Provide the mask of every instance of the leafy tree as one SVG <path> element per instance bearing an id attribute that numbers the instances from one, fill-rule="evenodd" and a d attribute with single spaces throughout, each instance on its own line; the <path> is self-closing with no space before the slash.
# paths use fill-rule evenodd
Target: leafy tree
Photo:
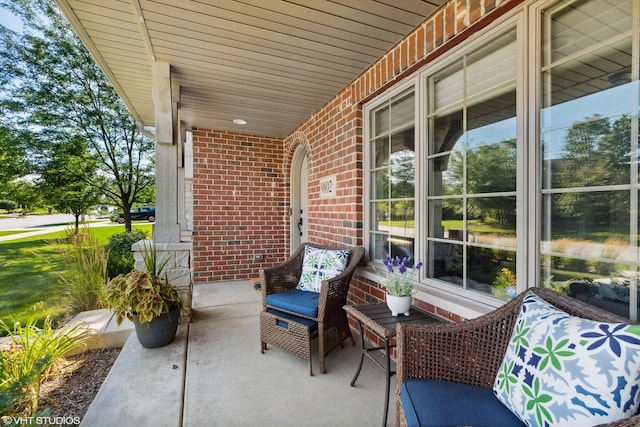
<path id="1" fill-rule="evenodd" d="M 40 182 L 43 193 L 51 205 L 61 212 L 74 214 L 75 220 L 75 234 L 79 233 L 79 219 L 90 207 L 94 206 L 99 202 L 101 195 L 99 179 L 96 174 L 97 168 L 97 161 L 93 158 L 86 156 L 86 144 L 80 140 L 75 140 L 67 143 L 54 145 L 50 151 L 51 157 L 43 166 Z"/>
<path id="2" fill-rule="evenodd" d="M 3 190 L 10 199 L 16 202 L 18 206 L 25 211 L 31 211 L 38 207 L 43 206 L 44 202 L 40 191 L 35 183 L 31 180 L 23 177 L 15 180 L 6 184 Z"/>
<path id="3" fill-rule="evenodd" d="M 7 126 L 0 124 L 0 183 L 7 183 L 15 179 L 28 173 L 28 165 L 26 147 L 27 133 L 23 132 L 16 132 Z"/>
<path id="4" fill-rule="evenodd" d="M 466 194 L 475 194 L 516 191 L 516 138 L 498 142 L 453 150 L 450 157 L 447 172 L 447 179 L 443 181 L 443 194 L 460 195 L 466 190 Z M 515 218 L 515 204 L 512 197 L 474 197 L 467 200 L 467 211 L 470 218 L 478 218 L 485 222 L 487 216 L 493 218 L 501 225 L 513 225 Z M 461 203 L 447 200 L 442 204 L 459 215 L 463 215 Z"/>
<path id="5" fill-rule="evenodd" d="M 630 121 L 629 117 L 624 116 L 614 121 L 597 115 L 582 121 L 574 123 L 567 133 L 564 146 L 564 156 L 557 164 L 553 183 L 555 188 L 596 187 L 607 185 L 625 184 L 629 182 Z M 629 202 L 625 201 L 629 193 L 609 192 L 570 191 L 562 193 L 558 198 L 555 212 L 560 216 L 576 222 L 580 236 L 584 236 L 588 225 L 609 224 L 611 218 L 617 215 L 628 216 L 624 211 Z"/>
<path id="6" fill-rule="evenodd" d="M 34 147 L 34 151 L 43 154 L 39 161 L 43 166 L 56 146 L 72 140 L 86 141 L 88 151 L 95 160 L 102 180 L 97 184 L 93 181 L 87 183 L 99 186 L 99 191 L 125 212 L 126 230 L 131 231 L 130 209 L 139 198 L 153 188 L 154 179 L 153 142 L 142 134 L 128 110 L 89 53 L 72 30 L 52 0 L 0 0 L 0 4 L 22 18 L 25 33 L 18 34 L 0 26 L 0 83 L 3 89 L 0 93 L 0 108 L 10 114 L 14 127 L 38 132 L 40 144 Z"/>

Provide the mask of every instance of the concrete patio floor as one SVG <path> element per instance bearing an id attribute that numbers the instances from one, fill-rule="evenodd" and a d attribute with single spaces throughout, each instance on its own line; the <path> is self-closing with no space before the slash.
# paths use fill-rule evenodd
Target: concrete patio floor
<path id="1" fill-rule="evenodd" d="M 116 425 L 161 427 L 242 426 L 380 426 L 382 422 L 385 386 L 385 374 L 366 358 L 362 371 L 354 388 L 349 385 L 360 358 L 358 335 L 354 332 L 356 347 L 347 341 L 343 350 L 340 346 L 326 357 L 327 374 L 319 374 L 316 342 L 313 362 L 314 376 L 309 376 L 307 361 L 272 347 L 264 354 L 260 354 L 259 317 L 261 298 L 248 281 L 199 284 L 194 287 L 194 315 L 191 324 L 181 325 L 175 340 L 168 346 L 157 349 L 145 349 L 138 343 L 135 333 L 131 335 L 81 424 L 86 427 L 95 427 Z M 394 383 L 392 378 L 388 425 L 395 425 Z"/>

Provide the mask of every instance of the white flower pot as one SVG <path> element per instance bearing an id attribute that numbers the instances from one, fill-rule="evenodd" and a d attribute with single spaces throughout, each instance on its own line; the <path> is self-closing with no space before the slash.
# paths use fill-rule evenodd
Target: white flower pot
<path id="1" fill-rule="evenodd" d="M 397 317 L 399 313 L 403 313 L 405 316 L 409 316 L 409 310 L 411 305 L 412 297 L 410 296 L 402 296 L 400 297 L 391 295 L 387 293 L 386 296 L 386 302 L 388 307 L 392 313 L 392 317 Z"/>

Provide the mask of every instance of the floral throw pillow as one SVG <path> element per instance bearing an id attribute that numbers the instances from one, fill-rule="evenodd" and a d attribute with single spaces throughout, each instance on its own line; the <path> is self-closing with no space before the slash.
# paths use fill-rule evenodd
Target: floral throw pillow
<path id="1" fill-rule="evenodd" d="M 321 282 L 334 277 L 343 272 L 347 264 L 349 254 L 349 250 L 333 250 L 321 249 L 307 246 L 305 250 L 303 261 L 302 272 L 297 288 L 304 291 L 320 292 Z"/>
<path id="2" fill-rule="evenodd" d="M 592 426 L 626 418 L 637 413 L 640 394 L 640 325 L 633 325 L 598 322 L 571 316 L 531 293 L 525 297 L 503 361 L 497 375 L 493 389 L 497 398 L 510 409 L 528 426 Z"/>

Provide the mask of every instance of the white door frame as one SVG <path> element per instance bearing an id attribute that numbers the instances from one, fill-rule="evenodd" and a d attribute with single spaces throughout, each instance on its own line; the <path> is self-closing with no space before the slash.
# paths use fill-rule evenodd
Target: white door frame
<path id="1" fill-rule="evenodd" d="M 292 159 L 290 179 L 290 247 L 291 253 L 297 249 L 301 243 L 307 240 L 308 236 L 308 217 L 307 213 L 308 207 L 308 166 L 307 151 L 305 147 L 301 145 L 296 148 Z M 299 221 L 303 222 L 299 228 Z"/>

